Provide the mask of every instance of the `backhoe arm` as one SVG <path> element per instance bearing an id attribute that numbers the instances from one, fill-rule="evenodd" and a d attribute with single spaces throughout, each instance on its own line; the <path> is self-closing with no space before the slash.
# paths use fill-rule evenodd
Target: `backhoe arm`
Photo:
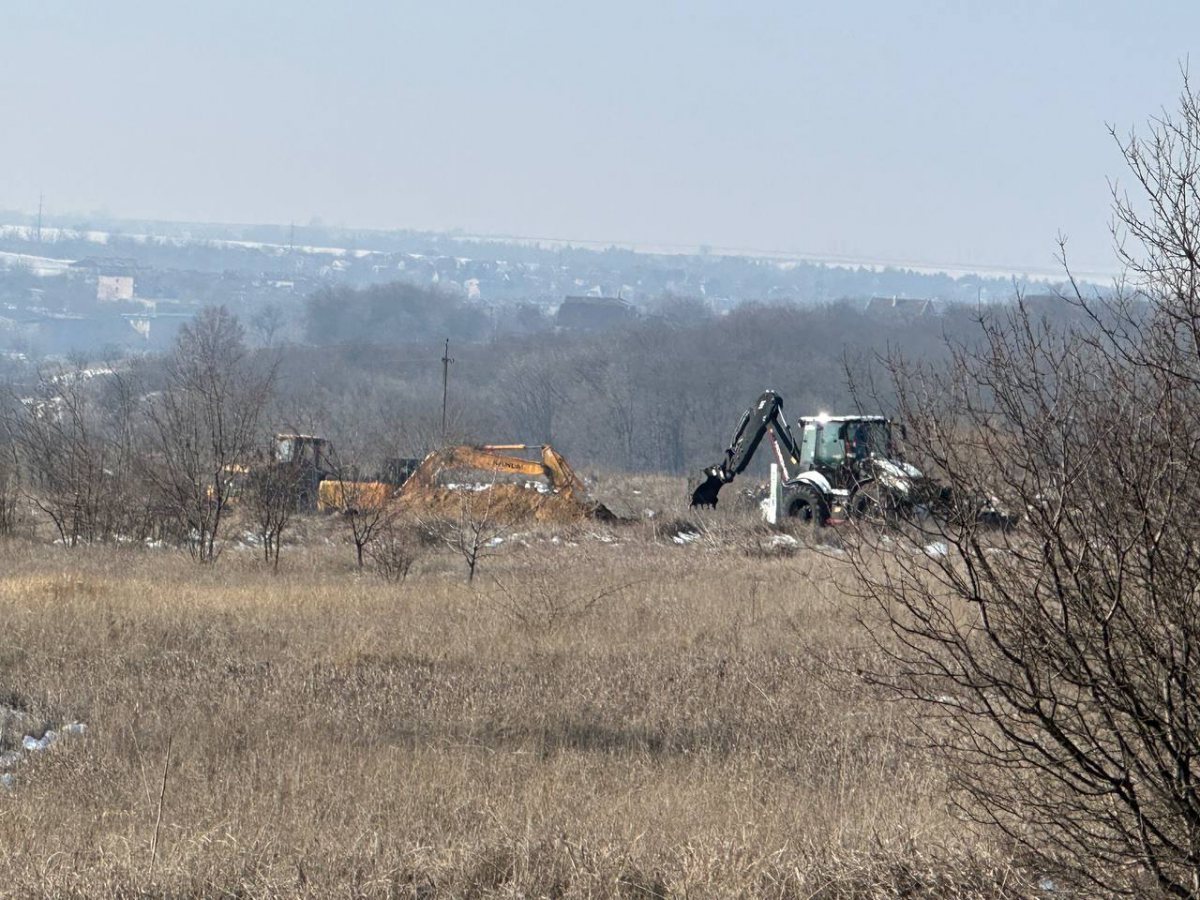
<path id="1" fill-rule="evenodd" d="M 755 404 L 746 410 L 739 421 L 722 462 L 704 470 L 705 480 L 693 491 L 691 506 L 716 506 L 720 488 L 731 481 L 748 466 L 764 436 L 770 439 L 785 480 L 790 480 L 799 474 L 799 449 L 783 415 L 782 400 L 776 392 L 767 389 L 758 399 Z"/>

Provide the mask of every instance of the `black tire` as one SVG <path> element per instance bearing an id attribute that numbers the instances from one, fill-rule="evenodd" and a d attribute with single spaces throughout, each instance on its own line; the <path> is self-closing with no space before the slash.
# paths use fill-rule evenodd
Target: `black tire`
<path id="1" fill-rule="evenodd" d="M 784 496 L 784 508 L 786 516 L 813 527 L 820 527 L 826 524 L 829 516 L 828 504 L 816 489 L 805 486 L 794 486 L 786 489 Z"/>

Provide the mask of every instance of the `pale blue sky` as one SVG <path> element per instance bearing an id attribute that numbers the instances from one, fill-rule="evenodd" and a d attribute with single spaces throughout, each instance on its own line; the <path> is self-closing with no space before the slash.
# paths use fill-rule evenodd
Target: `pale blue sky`
<path id="1" fill-rule="evenodd" d="M 1180 88 L 1179 66 L 1200 39 L 1200 3 L 1192 2 L 746 2 L 340 2 L 221 0 L 0 0 L 0 208 L 34 209 L 41 189 L 51 211 L 107 209 L 117 216 L 239 222 L 324 221 L 364 227 L 460 228 L 475 233 L 741 247 L 947 263 L 1046 266 L 1059 229 L 1067 233 L 1081 265 L 1101 267 L 1109 262 L 1107 176 L 1120 176 L 1121 162 L 1104 123 L 1129 127 L 1174 100 Z"/>

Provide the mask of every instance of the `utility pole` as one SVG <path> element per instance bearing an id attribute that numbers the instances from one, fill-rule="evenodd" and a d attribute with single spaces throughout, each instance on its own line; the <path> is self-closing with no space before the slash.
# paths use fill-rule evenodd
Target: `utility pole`
<path id="1" fill-rule="evenodd" d="M 449 355 L 449 338 L 445 339 L 445 349 L 441 361 L 443 365 L 443 393 L 441 433 L 443 444 L 445 441 L 446 434 L 447 416 L 448 378 L 449 365 L 455 361 Z"/>
<path id="2" fill-rule="evenodd" d="M 43 214 L 44 196 L 44 192 L 39 192 L 39 203 L 37 219 L 36 236 L 36 242 L 40 245 L 42 241 L 42 232 Z"/>

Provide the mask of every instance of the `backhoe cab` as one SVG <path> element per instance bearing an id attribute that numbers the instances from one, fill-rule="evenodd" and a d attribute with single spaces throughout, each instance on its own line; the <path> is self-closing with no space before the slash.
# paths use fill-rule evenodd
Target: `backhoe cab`
<path id="1" fill-rule="evenodd" d="M 903 434 L 903 427 L 882 416 L 833 416 L 822 414 L 799 419 L 800 466 L 820 473 L 830 485 L 830 518 L 835 521 L 852 516 L 886 516 L 914 513 L 916 506 L 929 506 L 940 492 L 919 470 L 902 459 L 894 436 L 897 429 Z"/>

